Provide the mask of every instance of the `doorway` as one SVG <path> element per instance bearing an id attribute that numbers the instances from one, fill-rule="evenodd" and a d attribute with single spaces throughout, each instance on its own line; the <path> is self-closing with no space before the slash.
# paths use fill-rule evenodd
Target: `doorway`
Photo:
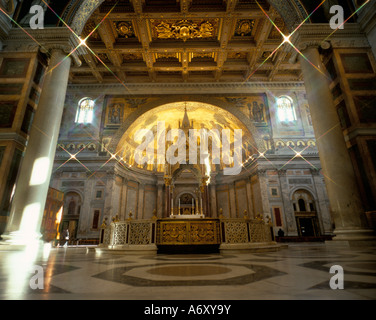
<path id="1" fill-rule="evenodd" d="M 318 236 L 316 231 L 315 222 L 315 218 L 313 217 L 298 217 L 296 218 L 299 236 L 306 237 L 313 237 Z"/>
<path id="2" fill-rule="evenodd" d="M 292 199 L 297 228 L 298 234 L 301 237 L 320 237 L 320 232 L 317 215 L 315 202 L 314 198 L 310 192 L 303 189 L 301 189 L 294 192 Z"/>
<path id="3" fill-rule="evenodd" d="M 82 203 L 82 199 L 80 195 L 76 192 L 66 192 L 65 197 L 64 212 L 61 225 L 60 233 L 66 230 L 70 231 L 69 232 L 69 243 L 72 243 L 73 240 L 77 238 L 77 232 L 79 219 Z"/>

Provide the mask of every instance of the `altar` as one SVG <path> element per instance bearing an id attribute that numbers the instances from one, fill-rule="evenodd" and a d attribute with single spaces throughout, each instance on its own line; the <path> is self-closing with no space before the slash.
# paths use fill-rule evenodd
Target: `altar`
<path id="1" fill-rule="evenodd" d="M 172 245 L 176 246 L 199 245 L 218 245 L 221 243 L 220 236 L 220 223 L 219 219 L 205 218 L 201 217 L 201 215 L 187 215 L 187 218 L 183 218 L 181 214 L 175 218 L 158 220 L 157 223 L 157 230 L 156 241 L 159 247 Z"/>

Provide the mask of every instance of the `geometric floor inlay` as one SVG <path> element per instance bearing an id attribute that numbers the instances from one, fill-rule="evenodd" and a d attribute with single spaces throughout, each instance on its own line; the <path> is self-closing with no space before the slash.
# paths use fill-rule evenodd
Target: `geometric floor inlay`
<path id="1" fill-rule="evenodd" d="M 175 276 L 182 277 L 205 276 L 209 276 L 223 274 L 231 272 L 230 268 L 215 266 L 199 266 L 186 265 L 182 266 L 169 266 L 153 268 L 145 271 L 154 275 Z"/>
<path id="2" fill-rule="evenodd" d="M 260 253 L 237 252 L 214 254 L 132 254 L 118 255 L 110 253 L 97 252 L 83 248 L 52 249 L 46 256 L 44 250 L 32 256 L 27 253 L 0 251 L 0 300 L 17 299 L 70 299 L 141 300 L 145 299 L 170 300 L 190 299 L 197 300 L 214 299 L 218 301 L 227 299 L 234 300 L 286 299 L 293 300 L 323 300 L 376 299 L 376 248 L 367 247 L 357 248 L 333 248 L 328 245 L 292 245 L 280 251 Z M 344 290 L 332 290 L 330 286 L 331 273 L 330 268 L 334 265 L 342 266 L 344 273 Z M 29 270 L 31 266 L 39 266 L 43 268 L 44 288 L 34 290 L 30 285 L 30 280 L 35 274 Z"/>
<path id="3" fill-rule="evenodd" d="M 189 266 L 176 263 L 161 263 L 157 264 L 152 264 L 114 268 L 95 275 L 92 277 L 138 287 L 147 286 L 206 286 L 210 286 L 214 285 L 218 286 L 239 285 L 243 285 L 266 279 L 277 276 L 285 275 L 285 273 L 266 266 L 262 266 L 246 264 L 237 264 L 227 263 L 222 266 L 218 263 L 210 266 L 208 263 L 190 263 Z M 191 274 L 182 275 L 183 271 L 191 272 Z M 210 267 L 213 272 L 208 272 Z M 149 277 L 148 274 L 155 277 Z M 170 271 L 169 275 L 165 274 Z"/>

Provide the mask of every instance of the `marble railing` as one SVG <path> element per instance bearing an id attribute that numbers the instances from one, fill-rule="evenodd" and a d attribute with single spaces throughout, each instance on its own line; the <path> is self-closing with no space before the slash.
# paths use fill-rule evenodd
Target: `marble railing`
<path id="1" fill-rule="evenodd" d="M 100 241 L 99 246 L 104 247 L 119 248 L 123 248 L 131 246 L 146 246 L 155 245 L 156 241 L 156 220 L 130 220 L 126 221 L 123 221 L 112 223 L 108 226 L 101 229 L 100 236 Z"/>
<path id="2" fill-rule="evenodd" d="M 272 237 L 270 227 L 261 220 L 251 219 L 246 219 L 236 218 L 234 219 L 220 219 L 221 223 L 221 236 L 222 244 L 238 244 L 257 243 L 272 242 Z"/>
<path id="3" fill-rule="evenodd" d="M 131 220 L 116 222 L 106 227 L 101 229 L 99 246 L 111 249 L 122 249 L 133 248 L 137 249 L 156 248 L 157 245 L 164 245 L 168 244 L 179 245 L 220 244 L 224 248 L 230 247 L 236 245 L 242 245 L 273 242 L 270 227 L 261 220 L 236 218 L 230 219 L 224 218 L 222 219 L 197 219 L 196 221 L 188 220 L 165 219 L 157 220 Z M 176 227 L 177 222 L 184 226 L 187 232 L 183 232 Z M 205 237 L 205 233 L 210 233 L 211 238 Z M 165 229 L 173 234 L 165 235 Z M 206 230 L 208 226 L 213 226 L 214 229 Z M 182 236 L 180 238 L 174 237 L 175 233 Z M 198 226 L 202 223 L 202 227 Z M 191 225 L 194 225 L 193 230 Z"/>

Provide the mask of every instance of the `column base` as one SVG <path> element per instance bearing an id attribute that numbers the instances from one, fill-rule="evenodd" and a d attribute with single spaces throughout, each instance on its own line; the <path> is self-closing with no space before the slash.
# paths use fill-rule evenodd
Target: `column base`
<path id="1" fill-rule="evenodd" d="M 343 230 L 334 230 L 334 238 L 330 241 L 325 241 L 326 244 L 335 246 L 339 245 L 346 246 L 376 246 L 376 235 L 374 230 L 370 229 L 353 229 L 347 230 L 341 229 Z"/>
<path id="2" fill-rule="evenodd" d="M 288 248 L 288 245 L 284 244 L 280 244 L 273 241 L 269 241 L 271 242 L 248 243 L 230 244 L 226 243 L 222 243 L 219 248 L 221 253 L 235 253 L 256 252 L 273 252 L 278 251 L 282 249 Z"/>
<path id="3" fill-rule="evenodd" d="M 2 235 L 3 240 L 0 243 L 0 251 L 15 250 L 15 251 L 24 250 L 29 247 L 37 247 L 43 244 L 43 242 L 41 239 L 42 235 L 39 233 L 30 233 L 26 234 L 19 231 L 17 231 Z"/>
<path id="4" fill-rule="evenodd" d="M 149 245 L 117 245 L 113 246 L 105 245 L 98 245 L 100 246 L 94 248 L 96 252 L 101 252 L 117 254 L 157 254 L 157 247 L 154 243 Z"/>

